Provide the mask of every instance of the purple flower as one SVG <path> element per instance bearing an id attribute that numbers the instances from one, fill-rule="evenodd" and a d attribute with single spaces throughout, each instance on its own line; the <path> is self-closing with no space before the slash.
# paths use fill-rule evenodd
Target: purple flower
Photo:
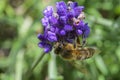
<path id="1" fill-rule="evenodd" d="M 48 26 L 49 24 L 48 18 L 46 17 L 45 17 L 41 19 L 42 25 L 44 26 Z"/>
<path id="2" fill-rule="evenodd" d="M 65 30 L 60 30 L 60 35 L 65 35 L 66 34 Z"/>
<path id="3" fill-rule="evenodd" d="M 43 42 L 45 39 L 43 34 L 42 34 L 38 34 L 38 39 L 42 40 Z"/>
<path id="4" fill-rule="evenodd" d="M 58 34 L 59 34 L 59 28 L 57 26 L 55 29 L 55 33 Z"/>
<path id="5" fill-rule="evenodd" d="M 76 18 L 82 11 L 83 11 L 84 7 L 85 6 L 79 6 L 74 8 Z"/>
<path id="6" fill-rule="evenodd" d="M 60 15 L 59 20 L 61 24 L 66 24 L 67 22 L 67 17 L 65 16 L 61 16 Z"/>
<path id="7" fill-rule="evenodd" d="M 57 40 L 56 34 L 54 32 L 48 31 L 47 35 L 48 33 L 48 35 L 47 39 L 51 42 L 56 42 Z"/>
<path id="8" fill-rule="evenodd" d="M 75 13 L 77 13 L 73 10 L 69 10 L 71 11 L 68 11 L 67 16 L 70 20 L 72 18 L 75 17 Z"/>
<path id="9" fill-rule="evenodd" d="M 76 39 L 76 37 L 83 37 L 81 38 L 85 39 L 89 36 L 90 32 L 90 29 L 87 23 L 85 23 L 83 19 L 85 19 L 79 15 L 84 15 L 83 8 L 84 10 L 84 6 L 78 6 L 78 3 L 76 2 L 71 2 L 71 1 L 67 4 L 63 1 L 59 1 L 61 2 L 56 2 L 56 8 L 55 10 L 57 11 L 53 11 L 53 7 L 52 6 L 48 6 L 43 12 L 44 16 L 45 17 L 41 19 L 41 20 L 43 27 L 43 34 L 38 34 L 38 38 L 40 41 L 38 45 L 40 48 L 44 48 L 44 52 L 47 53 L 51 51 L 52 49 L 52 48 L 56 42 L 58 42 L 62 44 L 63 42 L 68 43 L 72 43 L 73 45 Z"/>
<path id="10" fill-rule="evenodd" d="M 56 5 L 58 15 L 63 16 L 65 16 L 67 11 L 67 6 L 64 1 L 59 1 L 61 2 L 57 2 Z"/>
<path id="11" fill-rule="evenodd" d="M 77 35 L 82 35 L 83 31 L 82 33 L 82 30 L 78 29 L 79 30 L 76 30 Z"/>
<path id="12" fill-rule="evenodd" d="M 85 28 L 83 32 L 84 34 L 83 33 L 85 39 L 86 38 L 88 37 L 90 33 L 90 29 L 87 23 L 84 25 L 84 29 Z"/>
<path id="13" fill-rule="evenodd" d="M 73 29 L 71 25 L 65 25 L 64 28 L 64 30 L 68 31 L 72 31 Z"/>
<path id="14" fill-rule="evenodd" d="M 55 32 L 56 28 L 53 26 L 51 26 L 50 29 L 51 32 Z"/>
<path id="15" fill-rule="evenodd" d="M 47 53 L 51 51 L 52 49 L 52 45 L 49 44 L 44 42 L 40 42 L 38 45 L 39 47 L 44 48 L 44 52 Z"/>
<path id="16" fill-rule="evenodd" d="M 51 25 L 56 25 L 57 24 L 57 20 L 54 16 L 50 16 L 49 19 L 50 26 Z"/>
<path id="17" fill-rule="evenodd" d="M 47 17 L 52 16 L 53 12 L 53 7 L 52 6 L 48 6 L 44 11 L 43 13 L 45 17 L 46 16 Z"/>

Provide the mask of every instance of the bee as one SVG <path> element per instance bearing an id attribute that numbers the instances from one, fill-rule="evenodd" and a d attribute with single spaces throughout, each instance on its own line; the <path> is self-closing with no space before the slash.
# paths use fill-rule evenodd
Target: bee
<path id="1" fill-rule="evenodd" d="M 99 53 L 100 53 L 100 50 L 95 47 L 84 47 L 86 43 L 86 41 L 83 41 L 81 45 L 80 42 L 78 38 L 77 39 L 76 41 L 75 39 L 75 43 L 63 43 L 57 42 L 54 47 L 54 53 L 60 56 L 63 60 L 67 61 L 74 67 L 78 70 L 86 75 L 88 75 L 88 71 L 89 72 L 85 65 L 83 61 L 86 59 L 91 58 L 94 54 Z M 81 61 L 81 62 L 78 61 L 82 60 Z"/>
<path id="2" fill-rule="evenodd" d="M 93 56 L 96 52 L 96 51 L 100 51 L 96 48 L 94 47 L 83 47 L 79 44 L 81 43 L 76 42 L 78 43 L 74 45 L 75 44 L 70 43 L 66 43 L 62 44 L 57 42 L 55 46 L 54 53 L 58 55 L 60 55 L 60 57 L 61 57 L 65 60 L 71 61 L 76 60 L 84 60 L 89 58 Z"/>

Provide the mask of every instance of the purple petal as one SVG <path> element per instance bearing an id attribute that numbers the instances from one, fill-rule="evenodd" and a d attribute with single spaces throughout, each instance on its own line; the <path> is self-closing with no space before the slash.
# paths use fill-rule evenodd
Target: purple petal
<path id="1" fill-rule="evenodd" d="M 64 28 L 64 30 L 68 31 L 72 31 L 73 29 L 71 25 L 65 25 Z"/>
<path id="2" fill-rule="evenodd" d="M 66 34 L 65 30 L 61 30 L 60 33 L 61 35 L 65 35 Z"/>
<path id="3" fill-rule="evenodd" d="M 52 45 L 49 44 L 45 42 L 39 42 L 38 46 L 42 48 L 44 48 L 44 52 L 47 53 L 51 51 L 52 49 Z"/>
<path id="4" fill-rule="evenodd" d="M 57 41 L 57 38 L 55 33 L 50 31 L 48 31 L 48 35 L 47 39 L 51 42 L 53 42 Z"/>
<path id="5" fill-rule="evenodd" d="M 63 1 L 58 2 L 56 4 L 56 8 L 59 9 L 61 7 L 65 9 L 67 9 L 67 6 L 65 2 Z"/>
<path id="6" fill-rule="evenodd" d="M 47 53 L 51 51 L 52 50 L 52 46 L 49 44 L 47 44 L 44 48 L 44 52 Z"/>
<path id="7" fill-rule="evenodd" d="M 44 48 L 45 44 L 45 42 L 39 42 L 38 45 L 39 47 Z"/>
<path id="8" fill-rule="evenodd" d="M 88 37 L 88 36 L 90 33 L 90 29 L 88 25 L 89 24 L 85 24 L 84 28 L 85 27 L 84 35 L 83 33 L 84 37 L 84 38 Z"/>
<path id="9" fill-rule="evenodd" d="M 51 42 L 56 42 L 57 41 L 57 37 L 55 36 L 48 36 L 48 40 Z"/>
<path id="10" fill-rule="evenodd" d="M 42 41 L 43 41 L 47 40 L 45 39 L 45 35 L 41 34 L 38 34 L 38 39 Z"/>
<path id="11" fill-rule="evenodd" d="M 50 16 L 49 19 L 49 21 L 50 25 L 54 25 L 57 24 L 57 20 L 54 16 Z"/>
<path id="12" fill-rule="evenodd" d="M 58 15 L 63 16 L 65 16 L 67 11 L 67 7 L 64 1 L 59 1 L 61 2 L 57 2 L 56 5 Z"/>
<path id="13" fill-rule="evenodd" d="M 77 35 L 81 35 L 83 32 L 79 29 L 77 30 L 76 31 Z"/>
<path id="14" fill-rule="evenodd" d="M 73 2 L 73 6 L 72 4 L 73 8 L 74 8 L 78 6 L 78 3 L 77 2 Z"/>
<path id="15" fill-rule="evenodd" d="M 59 21 L 60 19 L 60 23 L 65 24 L 66 24 L 67 18 L 66 16 L 60 16 Z"/>
<path id="16" fill-rule="evenodd" d="M 67 14 L 67 17 L 70 19 L 74 17 L 75 17 L 75 13 L 74 10 L 70 10 Z"/>
<path id="17" fill-rule="evenodd" d="M 41 21 L 43 26 L 48 26 L 49 22 L 48 23 L 48 18 L 46 17 L 42 18 Z"/>
<path id="18" fill-rule="evenodd" d="M 84 7 L 85 6 L 79 6 L 74 8 L 76 18 L 82 11 L 83 11 Z"/>
<path id="19" fill-rule="evenodd" d="M 52 16 L 53 12 L 53 7 L 52 6 L 48 6 L 44 11 L 43 13 L 45 17 L 46 16 L 47 17 Z"/>
<path id="20" fill-rule="evenodd" d="M 51 32 L 55 32 L 55 30 L 56 28 L 52 26 L 51 25 L 50 30 Z"/>
<path id="21" fill-rule="evenodd" d="M 59 35 L 59 28 L 57 27 L 56 26 L 55 33 L 58 33 Z"/>
<path id="22" fill-rule="evenodd" d="M 56 36 L 56 34 L 54 32 L 48 31 L 48 35 L 51 36 Z"/>

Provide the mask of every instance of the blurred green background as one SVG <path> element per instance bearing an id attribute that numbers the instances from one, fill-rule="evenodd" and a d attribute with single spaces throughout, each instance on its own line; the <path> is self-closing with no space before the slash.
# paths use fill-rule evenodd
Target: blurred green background
<path id="1" fill-rule="evenodd" d="M 42 51 L 37 45 L 39 41 L 37 38 L 37 34 L 42 32 L 42 28 L 40 20 L 43 16 L 42 12 L 45 8 L 45 7 L 49 5 L 53 5 L 54 6 L 56 2 L 61 0 L 0 0 L 0 80 L 120 80 L 120 0 L 71 0 L 78 2 L 80 6 L 81 5 L 85 5 L 85 9 L 84 11 L 86 15 L 85 23 L 86 22 L 88 22 L 91 29 L 91 33 L 88 39 L 87 40 L 87 45 L 90 46 L 94 46 L 100 49 L 101 53 L 92 57 L 92 58 L 83 61 L 79 61 L 79 63 L 85 63 L 76 67 L 72 65 L 68 62 L 63 60 L 57 56 L 55 56 L 52 52 L 49 54 L 47 54 L 43 57 L 41 57 L 43 52 Z M 34 70 L 30 71 L 31 67 L 34 63 L 40 56 L 42 59 L 37 65 Z M 67 2 L 67 0 L 63 1 Z"/>

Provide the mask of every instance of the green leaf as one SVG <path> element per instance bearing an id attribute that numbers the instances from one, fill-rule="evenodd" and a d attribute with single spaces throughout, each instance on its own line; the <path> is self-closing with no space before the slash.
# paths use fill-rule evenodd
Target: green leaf
<path id="1" fill-rule="evenodd" d="M 101 72 L 103 75 L 107 75 L 108 73 L 107 67 L 106 66 L 101 56 L 99 55 L 95 57 L 95 62 L 97 67 Z"/>

